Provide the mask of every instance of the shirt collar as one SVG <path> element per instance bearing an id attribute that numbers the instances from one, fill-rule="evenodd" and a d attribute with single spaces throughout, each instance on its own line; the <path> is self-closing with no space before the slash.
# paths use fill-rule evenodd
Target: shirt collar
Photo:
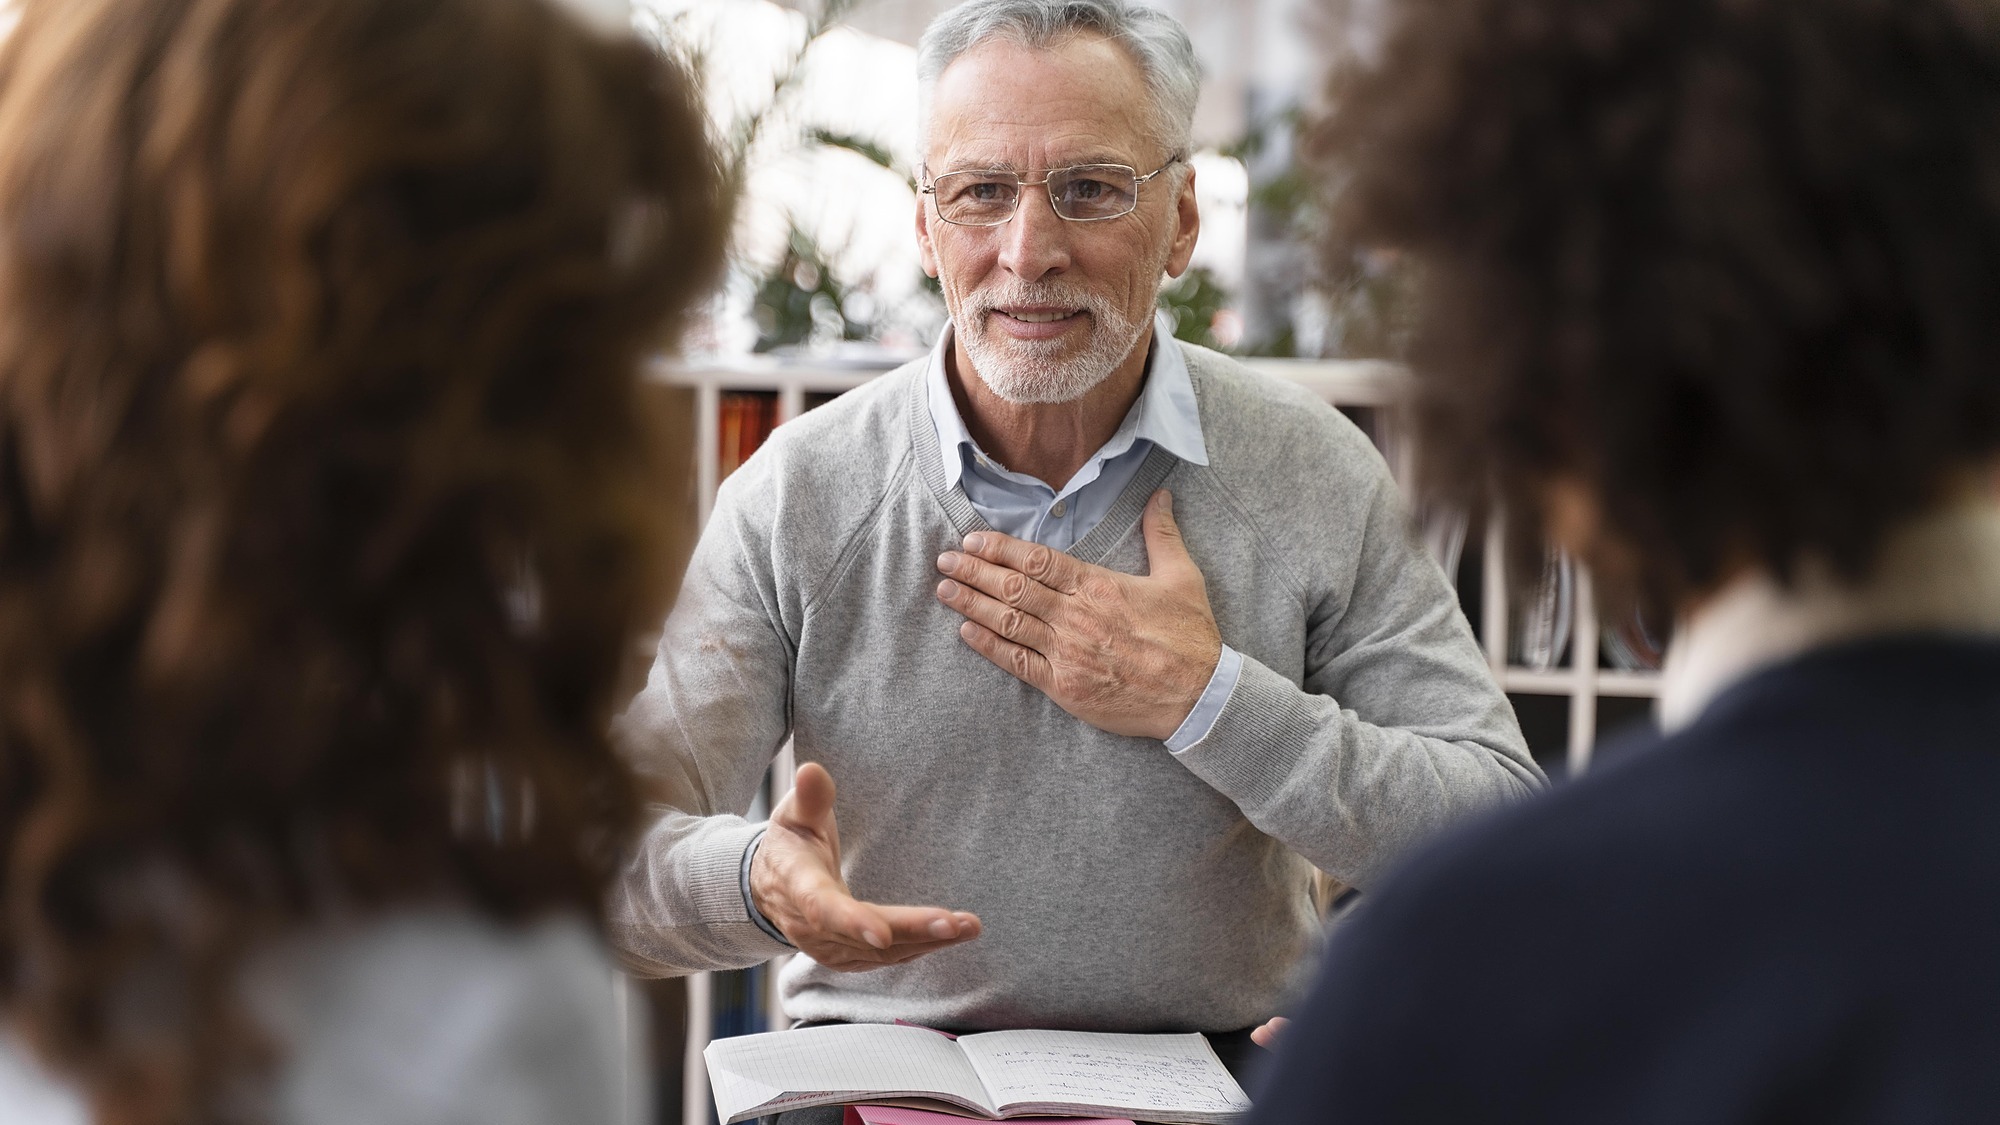
<path id="1" fill-rule="evenodd" d="M 1152 348 L 1139 397 L 1110 441 L 1097 454 L 1114 458 L 1142 440 L 1151 441 L 1182 460 L 1199 465 L 1208 464 L 1199 412 L 1185 355 L 1172 334 L 1172 322 L 1164 311 L 1156 314 Z M 958 485 L 964 466 L 963 448 L 978 449 L 958 410 L 947 379 L 947 357 L 953 341 L 953 328 L 948 319 L 929 357 L 926 375 L 928 406 L 937 432 L 947 487 Z"/>
<path id="2" fill-rule="evenodd" d="M 1692 724 L 1716 696 L 1753 673 L 1825 645 L 1884 633 L 1939 630 L 1959 633 L 2000 634 L 2000 502 L 1981 500 L 1954 505 L 1916 520 L 1890 537 L 1872 576 L 1860 585 L 1840 582 L 1823 565 L 1802 566 L 1793 588 L 1782 587 L 1764 571 L 1750 573 L 1729 584 L 1684 622 L 1667 654 L 1658 707 L 1660 726 L 1668 733 Z"/>

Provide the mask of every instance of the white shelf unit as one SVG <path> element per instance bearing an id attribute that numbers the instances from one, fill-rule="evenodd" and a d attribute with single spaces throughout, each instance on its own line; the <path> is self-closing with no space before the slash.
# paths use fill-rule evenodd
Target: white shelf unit
<path id="1" fill-rule="evenodd" d="M 777 394 L 779 425 L 804 413 L 808 394 L 842 394 L 887 371 L 888 367 L 817 367 L 758 357 L 678 364 L 662 361 L 654 365 L 651 376 L 669 385 L 692 388 L 695 393 L 696 475 L 699 524 L 705 527 L 719 483 L 720 404 L 723 393 L 739 391 Z"/>
<path id="2" fill-rule="evenodd" d="M 1534 669 L 1511 664 L 1508 659 L 1511 634 L 1504 520 L 1488 520 L 1481 562 L 1482 616 L 1479 631 L 1490 668 L 1505 692 L 1520 694 L 1566 696 L 1569 704 L 1566 768 L 1574 775 L 1588 768 L 1595 741 L 1598 700 L 1603 697 L 1656 698 L 1659 693 L 1659 673 L 1648 671 L 1619 671 L 1600 667 L 1600 626 L 1591 574 L 1585 565 L 1576 563 L 1568 665 L 1549 669 Z"/>
<path id="3" fill-rule="evenodd" d="M 1569 717 L 1566 765 L 1574 773 L 1588 767 L 1595 734 L 1599 697 L 1648 698 L 1658 695 L 1658 673 L 1599 669 L 1599 628 L 1588 570 L 1577 565 L 1569 664 L 1542 671 L 1508 663 L 1510 629 L 1503 526 L 1489 519 L 1482 557 L 1480 637 L 1495 678 L 1508 693 L 1568 697 Z M 720 396 L 731 391 L 776 393 L 780 426 L 805 411 L 808 396 L 849 391 L 888 370 L 888 366 L 828 366 L 759 357 L 724 361 L 661 362 L 651 374 L 663 383 L 694 390 L 699 519 L 705 526 L 719 481 Z M 1368 360 L 1307 360 L 1252 358 L 1242 361 L 1254 369 L 1299 384 L 1336 407 L 1366 407 L 1381 411 L 1375 435 L 1399 482 L 1412 480 L 1413 454 L 1401 408 L 1410 377 L 1400 364 Z M 688 1032 L 683 1083 L 683 1125 L 706 1125 L 712 1111 L 702 1054 L 713 1020 L 712 988 L 707 974 L 689 979 Z M 788 788 L 794 764 L 789 743 L 773 765 L 773 805 Z M 783 1025 L 775 981 L 783 958 L 771 965 L 766 1006 L 770 1027 Z"/>

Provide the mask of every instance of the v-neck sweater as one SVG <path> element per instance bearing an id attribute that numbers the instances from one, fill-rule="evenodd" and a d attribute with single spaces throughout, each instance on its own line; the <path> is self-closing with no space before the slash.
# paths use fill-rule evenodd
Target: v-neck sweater
<path id="1" fill-rule="evenodd" d="M 1412 537 L 1394 482 L 1366 435 L 1313 395 L 1200 348 L 1186 348 L 1211 464 L 1195 467 L 1156 447 L 1104 519 L 1070 551 L 1078 559 L 1131 574 L 1148 571 L 1139 516 L 1155 487 L 1170 487 L 1186 546 L 1203 572 L 1222 638 L 1246 658 L 1236 687 L 1207 737 L 1182 751 L 1093 729 L 964 645 L 955 613 L 935 600 L 935 557 L 984 524 L 962 491 L 946 483 L 918 361 L 781 427 L 721 488 L 645 688 L 616 725 L 620 742 L 660 803 L 614 902 L 612 934 L 635 969 L 658 973 L 745 966 L 786 950 L 748 919 L 738 880 L 744 849 L 760 829 L 743 818 L 776 751 L 789 736 L 800 761 L 821 761 L 834 776 L 845 877 L 860 899 L 973 910 L 985 924 L 980 939 L 895 967 L 844 975 L 796 957 L 782 975 L 785 1010 L 796 1019 L 917 1022 L 955 1028 L 1042 1026 L 1143 1030 L 1239 1028 L 1277 1012 L 1319 933 L 1309 891 L 1312 866 L 1363 888 L 1404 849 L 1451 821 L 1530 789 L 1541 780 L 1443 575 Z"/>

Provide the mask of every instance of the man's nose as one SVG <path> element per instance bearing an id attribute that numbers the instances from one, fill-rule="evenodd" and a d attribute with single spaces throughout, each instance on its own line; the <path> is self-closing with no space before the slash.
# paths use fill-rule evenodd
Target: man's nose
<path id="1" fill-rule="evenodd" d="M 1069 223 L 1054 212 L 1046 184 L 1024 186 L 1014 214 L 1001 228 L 1002 245 L 1000 262 L 1003 267 L 1025 281 L 1034 281 L 1066 269 L 1069 263 Z"/>

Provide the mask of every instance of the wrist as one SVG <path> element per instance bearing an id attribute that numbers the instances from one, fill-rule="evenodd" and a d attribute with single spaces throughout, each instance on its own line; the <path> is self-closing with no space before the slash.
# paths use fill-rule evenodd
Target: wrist
<path id="1" fill-rule="evenodd" d="M 1208 690 L 1221 663 L 1224 647 L 1218 638 L 1211 638 L 1204 646 L 1200 654 L 1185 662 L 1178 680 L 1172 706 L 1163 709 L 1171 720 L 1168 726 L 1168 733 L 1180 726 L 1199 705 L 1203 696 Z"/>
<path id="2" fill-rule="evenodd" d="M 1162 738 L 1168 750 L 1177 754 L 1204 740 L 1216 724 L 1233 694 L 1243 669 L 1243 656 L 1225 645 L 1219 645 L 1219 650 L 1213 670 L 1201 690 L 1197 700 L 1174 729 Z"/>
<path id="3" fill-rule="evenodd" d="M 763 912 L 757 902 L 754 877 L 756 857 L 768 829 L 757 833 L 746 847 L 741 865 L 740 882 L 746 913 L 750 921 L 768 936 L 788 946 L 796 947 Z"/>

